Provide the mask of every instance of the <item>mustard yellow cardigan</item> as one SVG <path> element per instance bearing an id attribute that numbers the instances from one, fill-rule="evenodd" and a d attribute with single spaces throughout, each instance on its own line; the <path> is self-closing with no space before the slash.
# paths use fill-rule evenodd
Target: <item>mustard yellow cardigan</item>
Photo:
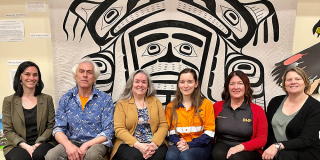
<path id="1" fill-rule="evenodd" d="M 136 128 L 137 127 L 138 117 L 137 109 L 134 102 L 133 97 L 129 100 L 122 100 L 118 102 L 115 108 L 114 117 L 114 127 L 116 139 L 114 143 L 114 146 L 112 150 L 110 159 L 112 159 L 119 147 L 123 142 L 127 144 L 132 147 L 137 140 L 133 135 Z M 155 143 L 159 146 L 164 142 L 168 131 L 168 127 L 167 123 L 164 109 L 159 99 L 153 96 L 146 98 L 147 107 L 150 120 L 150 124 L 153 137 L 151 141 Z"/>

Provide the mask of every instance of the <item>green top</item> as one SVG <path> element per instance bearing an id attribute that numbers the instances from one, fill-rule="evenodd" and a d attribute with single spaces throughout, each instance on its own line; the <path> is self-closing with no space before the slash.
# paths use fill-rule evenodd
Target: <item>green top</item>
<path id="1" fill-rule="evenodd" d="M 288 124 L 295 116 L 298 112 L 299 110 L 292 114 L 291 115 L 287 115 L 283 113 L 282 108 L 283 110 L 283 105 L 286 100 L 288 96 L 286 96 L 283 100 L 273 117 L 271 122 L 275 137 L 277 141 L 277 142 L 282 141 L 286 141 L 288 140 L 286 134 L 286 128 Z"/>

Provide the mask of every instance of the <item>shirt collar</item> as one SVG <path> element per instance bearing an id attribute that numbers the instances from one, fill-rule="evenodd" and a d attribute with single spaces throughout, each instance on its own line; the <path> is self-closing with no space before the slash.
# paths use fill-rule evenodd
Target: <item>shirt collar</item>
<path id="1" fill-rule="evenodd" d="M 240 107 L 236 108 L 242 110 L 247 110 L 248 107 L 250 107 L 250 103 L 246 103 L 248 102 L 245 100 L 244 100 Z M 225 108 L 231 108 L 232 110 L 231 103 L 231 99 L 227 99 L 229 100 L 226 100 L 223 106 Z"/>
<path id="2" fill-rule="evenodd" d="M 181 103 L 179 103 L 178 106 L 178 108 L 183 107 L 181 108 L 185 108 L 183 104 Z"/>
<path id="3" fill-rule="evenodd" d="M 73 96 L 77 96 L 78 94 L 79 89 L 78 91 L 78 85 L 75 86 L 75 87 L 70 90 L 70 92 L 71 92 Z M 98 96 L 98 92 L 99 94 L 98 89 L 93 86 L 92 95 L 91 93 L 90 97 L 97 96 Z"/>
<path id="4" fill-rule="evenodd" d="M 185 108 L 183 104 L 181 102 L 179 103 L 178 104 L 178 108 L 183 107 L 181 108 Z M 192 106 L 194 106 L 193 103 Z"/>
<path id="5" fill-rule="evenodd" d="M 250 105 L 250 103 L 247 103 L 245 100 L 239 108 L 239 109 L 243 110 L 247 110 L 247 109 Z"/>

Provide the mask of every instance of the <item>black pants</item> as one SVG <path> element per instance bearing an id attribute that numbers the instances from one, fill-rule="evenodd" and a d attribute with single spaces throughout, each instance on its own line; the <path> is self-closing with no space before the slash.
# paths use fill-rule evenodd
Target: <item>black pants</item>
<path id="1" fill-rule="evenodd" d="M 5 159 L 8 160 L 45 160 L 45 158 L 44 158 L 46 154 L 50 149 L 54 147 L 52 144 L 48 143 L 43 143 L 35 149 L 32 155 L 32 158 L 30 155 L 26 150 L 20 147 L 16 147 L 11 150 L 5 155 Z"/>
<path id="2" fill-rule="evenodd" d="M 144 160 L 142 153 L 137 149 L 126 144 L 121 144 L 118 149 L 116 155 L 116 159 L 119 160 Z M 166 155 L 166 153 L 168 149 L 166 145 L 167 144 L 161 144 L 156 151 L 148 160 L 164 160 Z"/>
<path id="3" fill-rule="evenodd" d="M 213 145 L 212 154 L 213 160 L 227 160 L 226 157 L 228 152 L 231 147 L 223 143 L 216 143 Z M 230 156 L 228 160 L 261 160 L 261 154 L 257 151 L 249 152 L 251 151 L 241 151 L 243 152 L 239 152 Z"/>
<path id="4" fill-rule="evenodd" d="M 299 153 L 297 151 L 289 150 L 282 150 L 275 156 L 274 160 L 297 160 L 301 159 L 299 157 Z M 307 160 L 312 160 L 313 158 L 309 159 Z"/>

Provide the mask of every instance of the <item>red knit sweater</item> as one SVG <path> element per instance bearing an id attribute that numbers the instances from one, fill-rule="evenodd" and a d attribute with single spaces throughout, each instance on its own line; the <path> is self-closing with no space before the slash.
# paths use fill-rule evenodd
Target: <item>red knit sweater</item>
<path id="1" fill-rule="evenodd" d="M 252 112 L 253 114 L 253 133 L 250 141 L 241 144 L 245 146 L 245 151 L 254 151 L 256 150 L 262 154 L 263 152 L 262 148 L 265 146 L 267 140 L 268 128 L 267 121 L 264 110 L 259 106 L 253 103 L 250 103 Z M 214 107 L 215 118 L 217 117 L 222 110 L 223 108 L 223 103 L 226 101 L 221 101 L 214 103 L 213 107 Z"/>

